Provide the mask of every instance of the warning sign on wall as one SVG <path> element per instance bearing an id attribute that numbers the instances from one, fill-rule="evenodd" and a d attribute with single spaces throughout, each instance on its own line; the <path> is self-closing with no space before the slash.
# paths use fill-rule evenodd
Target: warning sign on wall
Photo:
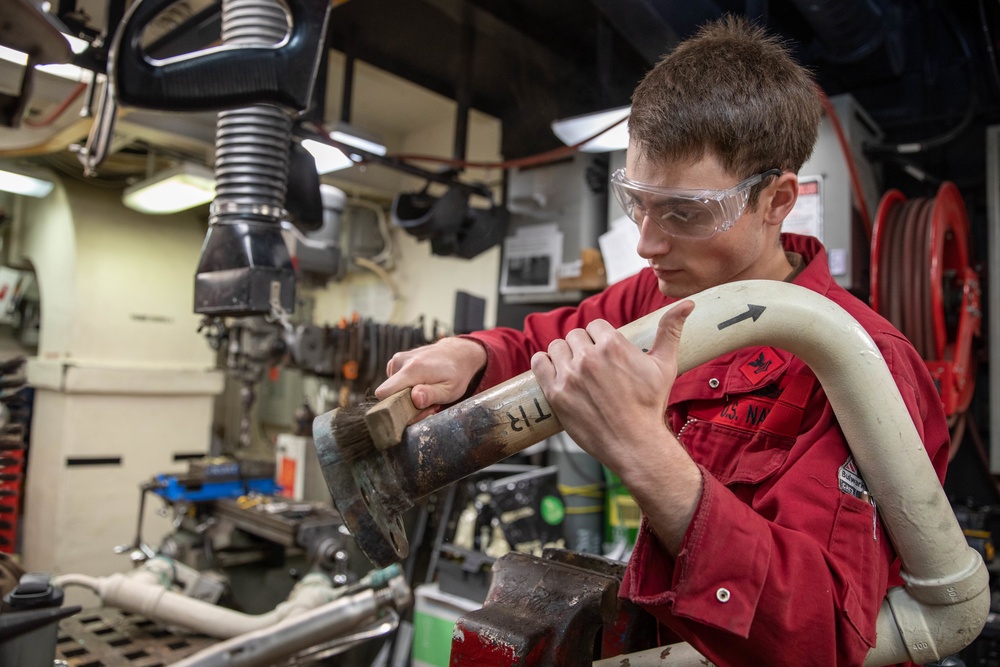
<path id="1" fill-rule="evenodd" d="M 823 176 L 799 176 L 799 194 L 795 205 L 784 221 L 782 228 L 783 232 L 811 235 L 823 242 Z"/>

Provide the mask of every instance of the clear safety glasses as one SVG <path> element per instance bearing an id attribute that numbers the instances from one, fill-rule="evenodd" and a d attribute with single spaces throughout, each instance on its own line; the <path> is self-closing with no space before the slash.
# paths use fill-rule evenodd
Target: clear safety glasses
<path id="1" fill-rule="evenodd" d="M 626 177 L 624 167 L 613 172 L 610 183 L 617 200 L 629 218 L 640 226 L 647 215 L 667 234 L 677 237 L 696 239 L 704 239 L 731 228 L 742 214 L 748 201 L 750 189 L 767 178 L 781 174 L 780 169 L 772 169 L 753 176 L 726 190 L 696 190 L 667 188 L 633 181 Z"/>

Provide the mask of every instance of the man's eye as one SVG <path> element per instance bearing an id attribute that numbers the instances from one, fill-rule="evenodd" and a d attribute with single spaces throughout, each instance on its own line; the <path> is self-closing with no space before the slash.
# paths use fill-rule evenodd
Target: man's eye
<path id="1" fill-rule="evenodd" d="M 626 202 L 626 212 L 634 219 L 640 221 L 646 214 L 646 210 L 638 199 L 632 198 Z"/>

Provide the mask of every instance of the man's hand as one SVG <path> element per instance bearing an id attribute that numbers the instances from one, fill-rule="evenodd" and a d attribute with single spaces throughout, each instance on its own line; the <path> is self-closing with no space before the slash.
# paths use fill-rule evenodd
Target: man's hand
<path id="1" fill-rule="evenodd" d="M 652 348 L 646 354 L 630 343 L 605 320 L 596 320 L 583 329 L 572 330 L 564 340 L 552 341 L 546 353 L 536 353 L 532 359 L 532 369 L 545 395 L 567 431 L 581 447 L 612 469 L 629 468 L 636 462 L 628 460 L 634 453 L 616 444 L 648 439 L 650 433 L 665 433 L 664 419 L 669 393 L 677 374 L 677 348 L 684 321 L 693 308 L 693 303 L 687 300 L 669 310 L 660 320 Z"/>
<path id="2" fill-rule="evenodd" d="M 669 394 L 677 374 L 677 351 L 684 322 L 695 305 L 690 301 L 682 301 L 661 317 L 652 347 L 646 354 L 630 343 L 606 321 L 598 320 L 569 333 L 565 340 L 553 341 L 546 353 L 536 353 L 532 358 L 532 369 L 546 397 L 567 432 L 582 448 L 620 476 L 645 513 L 653 529 L 669 552 L 676 554 L 701 495 L 701 473 L 665 424 L 665 415 Z"/>
<path id="3" fill-rule="evenodd" d="M 411 399 L 416 407 L 424 411 L 417 418 L 422 418 L 438 410 L 440 406 L 455 402 L 467 392 L 469 385 L 478 372 L 485 366 L 487 359 L 485 348 L 475 341 L 461 338 L 445 338 L 433 344 L 394 354 L 387 365 L 388 379 L 375 390 L 376 398 L 384 398 L 411 386 Z"/>

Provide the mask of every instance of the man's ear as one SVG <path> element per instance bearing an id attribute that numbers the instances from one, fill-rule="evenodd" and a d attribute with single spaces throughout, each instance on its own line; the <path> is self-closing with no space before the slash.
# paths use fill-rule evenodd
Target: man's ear
<path id="1" fill-rule="evenodd" d="M 796 173 L 785 172 L 780 175 L 762 192 L 760 205 L 764 208 L 764 222 L 772 225 L 781 225 L 785 218 L 791 211 L 797 199 L 799 186 Z"/>

